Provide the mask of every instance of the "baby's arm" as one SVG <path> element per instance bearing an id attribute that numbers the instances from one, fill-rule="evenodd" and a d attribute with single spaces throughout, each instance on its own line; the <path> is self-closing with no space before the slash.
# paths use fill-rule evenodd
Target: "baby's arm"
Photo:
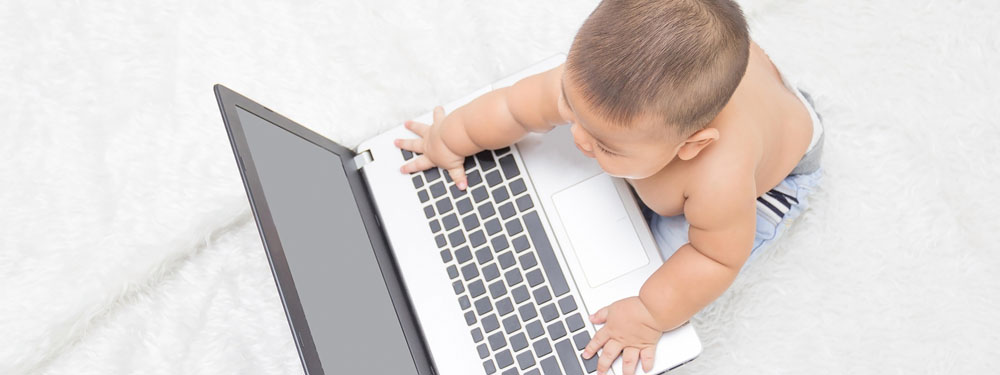
<path id="1" fill-rule="evenodd" d="M 622 354 L 624 375 L 633 374 L 638 361 L 647 372 L 652 368 L 656 345 L 662 333 L 678 327 L 724 292 L 735 278 L 750 251 L 754 235 L 756 207 L 752 168 L 748 166 L 744 171 L 727 175 L 723 173 L 690 194 L 685 204 L 684 213 L 690 224 L 689 236 L 690 242 L 679 249 L 645 282 L 639 292 L 639 296 L 622 299 L 600 310 L 590 317 L 594 324 L 604 324 L 584 350 L 583 357 L 588 359 L 602 349 L 597 367 L 599 375 L 606 373 L 615 358 Z"/>
<path id="2" fill-rule="evenodd" d="M 445 116 L 441 107 L 434 108 L 434 123 L 430 126 L 410 121 L 406 123 L 407 128 L 419 135 L 421 139 L 397 140 L 397 147 L 424 154 L 402 167 L 401 172 L 408 173 L 423 170 L 437 165 L 447 170 L 460 189 L 466 187 L 466 180 L 462 165 L 465 157 L 485 149 L 495 149 L 511 145 L 529 132 L 544 132 L 559 124 L 567 122 L 565 114 L 560 112 L 561 82 L 563 67 L 561 66 L 523 79 L 512 86 L 495 90 L 481 96 Z"/>
<path id="3" fill-rule="evenodd" d="M 690 225 L 689 242 L 676 251 L 645 283 L 639 292 L 639 298 L 661 326 L 668 330 L 678 327 L 722 294 L 731 284 L 749 255 L 754 240 L 756 217 L 756 192 L 753 178 L 747 177 L 716 185 L 708 184 L 703 187 L 717 191 L 703 190 L 691 195 L 685 203 L 684 214 Z"/>

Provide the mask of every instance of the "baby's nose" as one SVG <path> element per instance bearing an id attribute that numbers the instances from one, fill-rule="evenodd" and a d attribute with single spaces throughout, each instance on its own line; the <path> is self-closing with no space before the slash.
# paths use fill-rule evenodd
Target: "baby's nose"
<path id="1" fill-rule="evenodd" d="M 595 156 L 591 149 L 586 148 L 579 143 L 578 142 L 574 142 L 575 146 L 586 156 L 590 158 L 595 158 Z"/>

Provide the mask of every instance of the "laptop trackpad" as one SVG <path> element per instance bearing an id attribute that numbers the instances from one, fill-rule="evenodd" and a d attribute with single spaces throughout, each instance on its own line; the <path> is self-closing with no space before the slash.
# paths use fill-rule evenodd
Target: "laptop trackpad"
<path id="1" fill-rule="evenodd" d="M 557 193 L 552 198 L 560 219 L 571 243 L 572 249 L 578 260 L 590 287 L 594 288 L 629 272 L 648 264 L 649 260 L 640 242 L 613 181 L 609 175 L 601 173 Z"/>

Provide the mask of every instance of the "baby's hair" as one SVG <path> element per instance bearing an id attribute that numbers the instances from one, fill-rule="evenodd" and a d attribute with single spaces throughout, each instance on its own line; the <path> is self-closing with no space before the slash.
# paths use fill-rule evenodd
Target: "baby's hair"
<path id="1" fill-rule="evenodd" d="M 659 115 L 659 119 L 677 130 L 678 134 L 686 136 L 706 126 L 721 110 L 729 100 L 745 73 L 749 52 L 749 39 L 746 21 L 738 4 L 729 0 L 603 0 L 578 30 L 566 63 L 566 75 L 581 87 L 583 97 L 603 118 L 620 126 L 627 126 L 644 112 Z"/>

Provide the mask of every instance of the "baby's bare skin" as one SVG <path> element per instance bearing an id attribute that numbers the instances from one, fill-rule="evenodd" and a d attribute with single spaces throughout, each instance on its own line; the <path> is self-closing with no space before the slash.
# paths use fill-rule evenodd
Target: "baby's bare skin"
<path id="1" fill-rule="evenodd" d="M 626 127 L 608 123 L 593 113 L 562 66 L 521 80 L 512 87 L 495 90 L 446 115 L 436 107 L 433 125 L 406 122 L 407 127 L 422 137 L 414 140 L 397 140 L 397 146 L 424 154 L 401 168 L 405 174 L 438 165 L 447 170 L 461 189 L 466 185 L 462 162 L 466 156 L 487 148 L 500 148 L 514 143 L 529 132 L 545 132 L 558 125 L 570 124 L 578 149 L 596 160 L 608 174 L 627 178 L 645 204 L 662 216 L 684 214 L 691 226 L 688 243 L 676 251 L 645 283 L 636 296 L 620 300 L 590 316 L 594 324 L 604 324 L 584 350 L 587 359 L 603 348 L 598 363 L 599 372 L 604 373 L 619 354 L 623 355 L 625 374 L 633 373 L 637 360 L 649 371 L 660 334 L 680 326 L 727 289 L 750 254 L 756 223 L 756 198 L 782 182 L 804 155 L 812 136 L 811 116 L 796 96 L 785 87 L 774 65 L 758 46 L 752 42 L 746 73 L 727 105 L 707 127 L 685 138 L 647 115 Z"/>

